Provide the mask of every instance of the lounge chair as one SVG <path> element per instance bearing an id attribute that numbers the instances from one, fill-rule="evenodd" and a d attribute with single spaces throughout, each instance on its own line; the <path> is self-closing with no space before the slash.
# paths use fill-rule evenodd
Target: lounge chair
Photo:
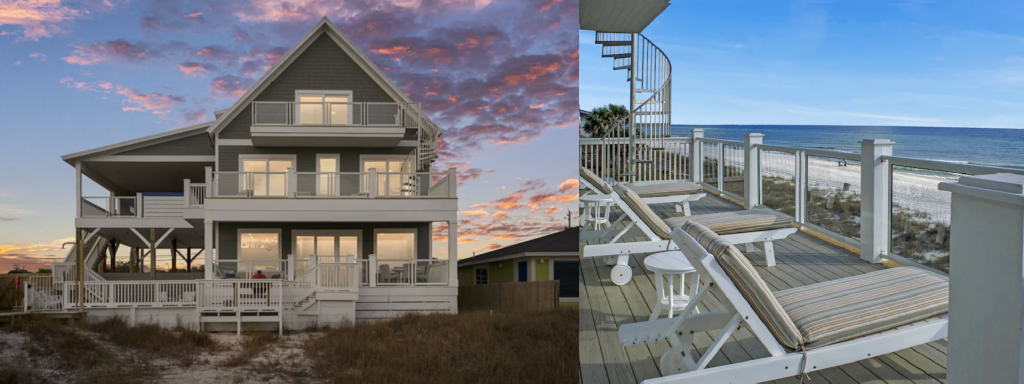
<path id="1" fill-rule="evenodd" d="M 660 365 L 663 377 L 646 380 L 644 384 L 724 384 L 761 383 L 846 364 L 946 338 L 948 333 L 949 277 L 914 267 L 892 268 L 772 293 L 750 263 L 736 248 L 707 228 L 696 223 L 688 223 L 681 229 L 674 230 L 671 236 L 685 256 L 701 275 L 703 284 L 679 317 L 624 325 L 619 330 L 620 345 L 633 345 L 669 341 L 671 348 L 661 356 Z M 772 356 L 711 368 L 706 366 L 742 322 Z M 692 349 L 693 333 L 717 332 L 716 338 L 695 362 Z M 690 312 L 710 290 L 722 303 L 724 310 L 694 314 Z"/>
<path id="2" fill-rule="evenodd" d="M 611 273 L 613 282 L 619 285 L 625 284 L 631 279 L 632 271 L 628 265 L 629 254 L 659 252 L 678 249 L 671 239 L 670 234 L 673 229 L 679 228 L 689 222 L 696 222 L 708 227 L 726 240 L 733 244 L 747 244 L 763 242 L 767 266 L 775 266 L 773 241 L 783 239 L 798 231 L 794 226 L 792 217 L 767 209 L 746 210 L 662 219 L 634 192 L 627 185 L 619 184 L 614 187 L 614 192 L 611 196 L 616 204 L 631 221 L 626 227 L 618 232 L 608 244 L 584 245 L 583 257 L 616 257 Z M 645 241 L 620 243 L 616 242 L 634 227 L 638 228 L 648 240 Z"/>
<path id="3" fill-rule="evenodd" d="M 674 203 L 677 212 L 682 212 L 685 216 L 690 216 L 690 203 L 706 196 L 700 184 L 684 181 L 661 182 L 639 184 L 619 183 L 630 187 L 646 204 Z M 584 166 L 580 166 L 581 184 L 592 193 L 603 195 L 611 195 L 615 193 L 612 186 Z"/>

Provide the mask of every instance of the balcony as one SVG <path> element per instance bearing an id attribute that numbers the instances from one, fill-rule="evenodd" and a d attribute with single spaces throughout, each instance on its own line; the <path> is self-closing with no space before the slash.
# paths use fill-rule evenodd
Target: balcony
<path id="1" fill-rule="evenodd" d="M 305 102 L 286 102 L 258 101 L 252 103 L 252 115 L 251 138 L 254 146 L 343 147 L 395 147 L 405 138 L 407 129 L 418 129 L 426 123 L 417 104 L 397 103 Z"/>

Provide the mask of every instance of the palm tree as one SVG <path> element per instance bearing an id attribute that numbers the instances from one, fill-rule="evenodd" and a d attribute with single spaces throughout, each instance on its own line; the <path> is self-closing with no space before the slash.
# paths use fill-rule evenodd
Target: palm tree
<path id="1" fill-rule="evenodd" d="M 626 107 L 619 105 L 610 104 L 606 106 L 594 108 L 586 122 L 584 123 L 583 130 L 592 137 L 599 138 L 608 136 L 617 125 L 627 123 L 629 113 Z"/>

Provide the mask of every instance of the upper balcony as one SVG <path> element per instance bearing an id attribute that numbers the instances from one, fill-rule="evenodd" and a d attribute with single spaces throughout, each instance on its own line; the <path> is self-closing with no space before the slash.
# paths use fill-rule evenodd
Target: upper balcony
<path id="1" fill-rule="evenodd" d="M 252 103 L 252 115 L 251 137 L 254 146 L 343 147 L 394 147 L 407 138 L 407 129 L 418 129 L 425 124 L 418 104 L 366 102 L 291 102 L 257 101 Z"/>

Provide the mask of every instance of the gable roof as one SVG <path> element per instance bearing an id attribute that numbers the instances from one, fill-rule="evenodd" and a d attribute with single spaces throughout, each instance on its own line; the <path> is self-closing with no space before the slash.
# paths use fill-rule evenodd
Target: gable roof
<path id="1" fill-rule="evenodd" d="M 459 267 L 474 265 L 483 263 L 536 254 L 549 257 L 553 254 L 564 254 L 564 256 L 574 256 L 579 254 L 579 227 L 574 227 L 516 244 L 458 261 Z"/>
<path id="2" fill-rule="evenodd" d="M 394 99 L 407 104 L 413 102 L 367 57 L 325 16 L 287 53 L 262 77 L 224 113 L 219 115 L 216 121 L 206 130 L 212 138 L 223 129 L 249 104 L 268 86 L 276 79 L 322 34 L 326 34 L 390 96 Z M 424 119 L 429 120 L 425 115 Z"/>
<path id="3" fill-rule="evenodd" d="M 146 147 L 194 135 L 202 132 L 208 128 L 214 121 L 209 121 L 203 123 L 147 136 L 100 147 L 74 153 L 63 155 L 62 159 L 66 162 L 73 165 L 77 161 L 87 157 L 120 152 Z"/>

